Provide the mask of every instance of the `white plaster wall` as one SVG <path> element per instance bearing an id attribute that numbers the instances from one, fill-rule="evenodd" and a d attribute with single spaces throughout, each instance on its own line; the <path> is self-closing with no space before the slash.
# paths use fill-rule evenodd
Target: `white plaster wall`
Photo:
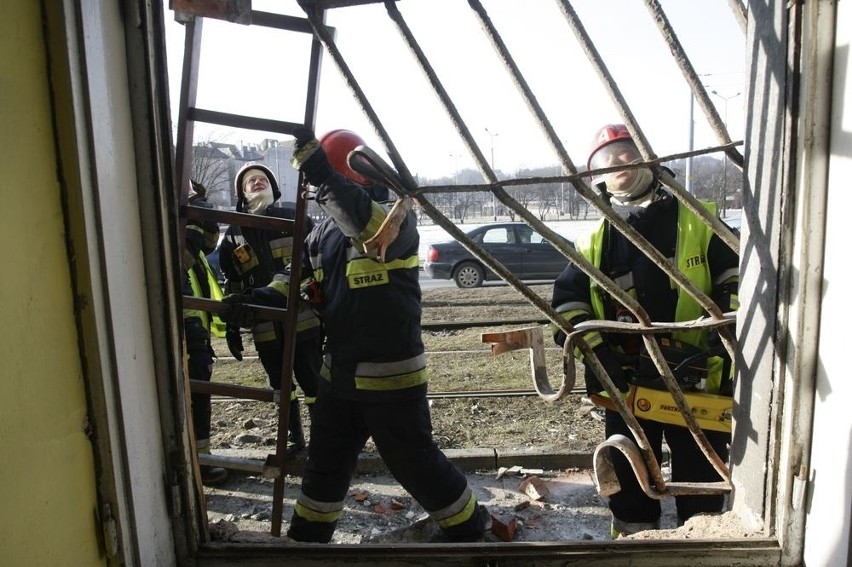
<path id="1" fill-rule="evenodd" d="M 102 242 L 89 244 L 101 248 L 108 328 L 101 329 L 115 358 L 110 378 L 117 387 L 117 405 L 111 408 L 119 422 L 125 445 L 121 454 L 116 447 L 115 458 L 124 461 L 115 467 L 126 475 L 123 479 L 129 491 L 134 534 L 136 541 L 135 557 L 124 559 L 142 566 L 171 566 L 176 562 L 171 522 L 166 496 L 171 491 L 165 483 L 165 468 L 151 332 L 144 272 L 134 147 L 126 57 L 123 14 L 119 2 L 103 1 L 83 3 L 81 8 L 86 64 L 86 78 L 91 114 L 93 185 L 94 198 L 98 205 L 97 216 L 88 222 L 98 223 Z"/>
<path id="2" fill-rule="evenodd" d="M 838 1 L 838 9 L 832 113 L 831 153 L 829 169 L 824 275 L 811 466 L 809 477 L 810 491 L 807 507 L 804 560 L 806 565 L 831 567 L 850 565 L 850 517 L 852 513 L 852 362 L 849 358 L 851 330 L 850 278 L 849 213 L 852 209 L 852 85 L 850 69 L 850 52 L 852 41 L 852 8 L 848 2 Z"/>

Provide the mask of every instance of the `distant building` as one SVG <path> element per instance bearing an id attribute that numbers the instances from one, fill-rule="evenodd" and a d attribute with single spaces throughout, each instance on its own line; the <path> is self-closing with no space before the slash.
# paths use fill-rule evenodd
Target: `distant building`
<path id="1" fill-rule="evenodd" d="M 208 190 L 208 201 L 217 208 L 232 209 L 235 205 L 235 197 L 233 193 L 233 184 L 237 172 L 244 164 L 253 162 L 262 164 L 269 168 L 276 176 L 282 196 L 278 203 L 295 203 L 297 194 L 298 174 L 290 165 L 293 149 L 293 140 L 277 140 L 266 138 L 259 144 L 239 145 L 207 141 L 194 145 L 192 172 L 193 179 L 204 184 Z"/>

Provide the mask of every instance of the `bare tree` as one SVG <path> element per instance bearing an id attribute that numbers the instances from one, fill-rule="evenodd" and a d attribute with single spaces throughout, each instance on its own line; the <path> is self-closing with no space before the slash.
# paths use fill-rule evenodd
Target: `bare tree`
<path id="1" fill-rule="evenodd" d="M 192 173 L 192 179 L 206 187 L 208 199 L 212 204 L 231 205 L 230 191 L 231 169 L 231 159 L 227 154 L 221 151 L 217 144 L 208 140 L 208 141 L 193 147 Z"/>
<path id="2" fill-rule="evenodd" d="M 528 210 L 537 197 L 537 185 L 520 185 L 509 191 L 513 198 L 522 206 Z M 516 174 L 517 177 L 526 176 L 530 175 L 530 171 L 523 171 Z M 510 211 L 510 218 L 514 221 L 516 216 Z"/>
<path id="3" fill-rule="evenodd" d="M 549 183 L 538 183 L 530 187 L 530 192 L 534 194 L 534 198 L 538 203 L 538 216 L 541 221 L 547 221 L 547 216 L 552 211 L 559 211 L 560 189 L 559 184 Z"/>
<path id="4" fill-rule="evenodd" d="M 459 223 L 463 223 L 474 203 L 479 203 L 479 198 L 476 192 L 461 192 L 456 194 L 457 199 L 454 208 L 454 215 L 458 220 Z"/>

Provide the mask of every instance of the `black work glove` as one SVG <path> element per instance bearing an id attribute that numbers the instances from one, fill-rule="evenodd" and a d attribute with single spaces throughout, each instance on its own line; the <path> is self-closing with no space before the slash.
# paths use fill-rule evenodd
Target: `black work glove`
<path id="1" fill-rule="evenodd" d="M 618 355 L 606 345 L 602 345 L 595 348 L 594 351 L 605 370 L 618 390 L 626 393 L 629 389 L 627 378 Z M 605 389 L 596 376 L 589 365 L 586 365 L 585 380 L 586 386 L 586 390 L 589 395 L 605 391 Z"/>
<path id="2" fill-rule="evenodd" d="M 256 322 L 256 314 L 254 310 L 244 304 L 253 302 L 251 290 L 241 294 L 229 294 L 222 298 L 221 302 L 227 305 L 225 309 L 219 313 L 219 317 L 230 326 L 236 327 L 247 328 L 253 327 Z"/>
<path id="3" fill-rule="evenodd" d="M 226 340 L 229 351 L 236 360 L 241 361 L 243 358 L 242 353 L 244 349 L 241 336 L 239 329 L 228 326 L 226 332 Z"/>
<path id="4" fill-rule="evenodd" d="M 297 128 L 294 132 L 295 141 L 293 157 L 291 163 L 294 168 L 300 171 L 305 175 L 305 179 L 312 185 L 318 187 L 322 185 L 333 175 L 334 171 L 329 162 L 326 154 L 316 138 L 313 131 L 305 126 Z"/>

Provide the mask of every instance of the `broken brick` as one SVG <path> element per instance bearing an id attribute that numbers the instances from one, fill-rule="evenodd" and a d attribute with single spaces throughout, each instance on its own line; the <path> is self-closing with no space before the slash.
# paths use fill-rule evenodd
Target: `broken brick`
<path id="1" fill-rule="evenodd" d="M 519 466 L 520 465 L 515 465 L 506 470 L 504 474 L 508 476 L 515 476 L 520 475 L 523 467 Z"/>
<path id="2" fill-rule="evenodd" d="M 544 482 L 538 476 L 531 476 L 523 481 L 520 486 L 520 490 L 533 500 L 539 500 L 549 494 L 549 490 Z"/>
<path id="3" fill-rule="evenodd" d="M 407 506 L 403 503 L 395 499 L 391 499 L 391 509 L 394 510 L 402 510 L 407 508 Z"/>
<path id="4" fill-rule="evenodd" d="M 516 518 L 512 518 L 509 522 L 505 523 L 496 517 L 492 516 L 491 532 L 502 541 L 509 542 L 514 540 L 517 529 L 517 522 Z"/>

